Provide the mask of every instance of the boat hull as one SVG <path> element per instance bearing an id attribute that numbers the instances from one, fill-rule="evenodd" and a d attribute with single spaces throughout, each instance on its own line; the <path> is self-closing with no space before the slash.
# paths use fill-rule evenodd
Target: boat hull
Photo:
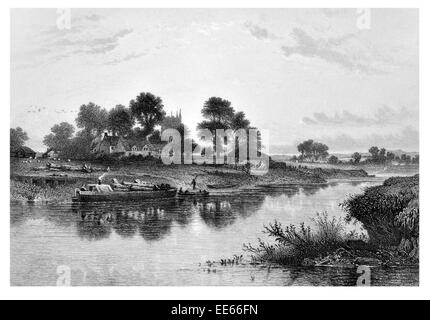
<path id="1" fill-rule="evenodd" d="M 176 197 L 179 199 L 196 198 L 204 198 L 209 196 L 209 192 L 205 191 L 206 192 L 193 191 L 189 191 L 187 192 L 181 192 L 183 193 L 178 192 Z"/>
<path id="2" fill-rule="evenodd" d="M 135 201 L 155 199 L 174 198 L 176 195 L 176 190 L 161 190 L 157 191 L 133 191 L 127 192 L 117 191 L 102 193 L 83 191 L 75 195 L 72 199 L 75 202 L 99 202 L 122 201 Z"/>

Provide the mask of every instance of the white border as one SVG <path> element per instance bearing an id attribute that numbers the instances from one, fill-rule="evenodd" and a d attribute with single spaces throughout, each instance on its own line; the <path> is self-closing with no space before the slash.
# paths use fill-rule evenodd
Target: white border
<path id="1" fill-rule="evenodd" d="M 428 232 L 430 228 L 428 215 L 429 211 L 428 198 L 421 196 L 421 231 L 421 259 L 420 266 L 421 276 L 419 288 L 344 288 L 280 287 L 124 287 L 108 288 L 104 287 L 90 288 L 48 288 L 44 287 L 30 288 L 10 287 L 9 282 L 9 247 L 9 185 L 4 182 L 9 181 L 9 158 L 7 152 L 1 159 L 1 182 L 0 245 L 0 298 L 5 299 L 165 299 L 359 299 L 429 299 L 430 280 L 425 270 L 430 270 L 428 257 L 429 239 Z M 186 7 L 193 8 L 240 7 L 268 8 L 272 7 L 303 8 L 338 7 L 399 8 L 420 8 L 420 57 L 424 57 L 420 60 L 420 126 L 421 154 L 421 194 L 428 195 L 429 172 L 425 162 L 429 159 L 426 137 L 429 137 L 429 127 L 424 124 L 429 119 L 429 111 L 424 106 L 429 106 L 428 88 L 430 67 L 428 60 L 430 56 L 429 44 L 430 16 L 430 4 L 426 1 L 367 1 L 290 1 L 286 2 L 270 0 L 262 1 L 249 0 L 245 1 L 221 0 L 199 1 L 195 0 L 181 1 L 144 1 L 124 0 L 118 1 L 106 0 L 102 2 L 94 0 L 55 1 L 51 0 L 39 1 L 7 1 L 2 1 L 0 20 L 1 26 L 0 33 L 4 47 L 1 51 L 1 104 L 4 115 L 0 117 L 2 132 L 0 136 L 3 151 L 8 152 L 10 112 L 10 74 L 5 70 L 10 70 L 10 8 L 52 8 L 61 7 L 80 8 L 147 7 L 170 8 Z M 422 90 L 423 83 L 428 90 Z"/>

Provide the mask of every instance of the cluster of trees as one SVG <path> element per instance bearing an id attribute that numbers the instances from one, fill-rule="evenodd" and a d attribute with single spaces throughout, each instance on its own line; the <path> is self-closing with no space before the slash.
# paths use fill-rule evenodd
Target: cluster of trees
<path id="1" fill-rule="evenodd" d="M 250 121 L 246 118 L 245 113 L 241 111 L 237 112 L 235 110 L 231 105 L 230 101 L 223 99 L 219 97 L 210 97 L 204 104 L 201 113 L 205 119 L 197 125 L 198 129 L 208 129 L 215 134 L 216 129 L 223 129 L 225 130 L 230 129 L 234 130 L 245 129 L 250 129 Z"/>
<path id="2" fill-rule="evenodd" d="M 296 161 L 301 161 L 306 160 L 315 161 L 321 159 L 327 159 L 327 162 L 331 164 L 337 164 L 344 163 L 339 158 L 334 155 L 328 156 L 328 146 L 322 143 L 316 142 L 310 139 L 303 142 L 298 145 L 297 148 L 300 153 L 300 156 L 293 156 L 291 160 Z M 373 145 L 369 150 L 370 156 L 366 161 L 366 163 L 379 164 L 383 164 L 397 162 L 407 164 L 419 164 L 419 155 L 412 157 L 410 155 L 404 154 L 399 156 L 392 152 L 388 151 L 384 148 L 380 148 Z M 348 163 L 351 164 L 359 164 L 362 160 L 362 155 L 358 152 L 351 154 L 351 158 Z"/>
<path id="3" fill-rule="evenodd" d="M 214 151 L 214 158 L 217 152 L 216 145 L 226 145 L 228 138 L 224 136 L 224 140 L 215 134 L 217 129 L 229 130 L 233 133 L 236 133 L 240 130 L 246 130 L 246 136 L 240 139 L 237 135 L 234 141 L 234 149 L 236 160 L 239 158 L 239 149 L 241 145 L 253 143 L 252 139 L 249 134 L 249 129 L 257 129 L 251 126 L 251 122 L 246 117 L 245 113 L 242 111 L 236 111 L 229 101 L 220 97 L 211 97 L 205 102 L 201 111 L 204 120 L 197 124 L 197 130 L 209 130 L 213 136 L 213 141 L 212 148 Z M 261 136 L 261 132 L 257 130 L 257 139 L 256 143 L 257 155 L 260 156 L 262 147 Z M 247 148 L 248 152 L 247 157 L 250 157 L 249 148 Z M 227 150 L 229 151 L 233 152 L 233 150 Z"/>
<path id="4" fill-rule="evenodd" d="M 86 158 L 90 156 L 91 152 L 91 143 L 97 136 L 101 135 L 104 130 L 108 130 L 115 134 L 132 139 L 148 139 L 154 143 L 161 142 L 161 133 L 154 128 L 161 123 L 165 116 L 164 106 L 161 98 L 150 93 L 141 92 L 135 99 L 131 100 L 128 107 L 122 105 L 118 105 L 108 111 L 104 108 L 91 102 L 81 106 L 77 117 L 75 121 L 77 126 L 80 130 L 75 134 L 75 129 L 72 124 L 65 122 L 54 125 L 51 129 L 51 133 L 45 136 L 43 143 L 50 149 L 54 149 L 60 152 L 63 157 Z"/>
<path id="5" fill-rule="evenodd" d="M 11 128 L 10 131 L 10 149 L 11 151 L 16 149 L 25 145 L 25 142 L 29 139 L 27 133 L 20 127 L 16 127 L 18 128 Z"/>
<path id="6" fill-rule="evenodd" d="M 395 162 L 409 164 L 418 164 L 419 162 L 419 154 L 412 158 L 410 155 L 404 154 L 403 155 L 399 156 L 392 152 L 387 152 L 385 148 L 380 148 L 376 146 L 372 146 L 369 150 L 370 155 L 371 155 L 367 162 L 371 163 L 382 164 Z"/>
<path id="7" fill-rule="evenodd" d="M 162 99 L 148 92 L 143 92 L 130 102 L 128 107 L 121 105 L 117 105 L 109 111 L 91 102 L 81 106 L 75 122 L 79 130 L 75 134 L 75 129 L 72 124 L 65 122 L 54 125 L 51 129 L 51 133 L 45 136 L 43 142 L 48 148 L 58 150 L 62 157 L 77 158 L 88 158 L 91 153 L 91 143 L 97 136 L 101 135 L 104 130 L 108 130 L 116 134 L 132 140 L 147 139 L 152 143 L 161 143 L 161 133 L 156 127 L 161 124 L 166 115 Z M 208 129 L 213 133 L 218 129 L 231 130 L 250 129 L 250 122 L 246 117 L 244 112 L 236 112 L 230 101 L 217 97 L 210 97 L 204 104 L 202 109 L 203 121 L 198 124 L 197 129 Z M 188 133 L 187 129 L 182 123 L 177 129 L 183 137 Z"/>
<path id="8" fill-rule="evenodd" d="M 298 151 L 300 152 L 300 156 L 296 158 L 299 160 L 310 160 L 314 161 L 322 159 L 326 159 L 329 154 L 328 152 L 329 148 L 328 146 L 322 143 L 310 139 L 300 143 L 297 147 Z"/>

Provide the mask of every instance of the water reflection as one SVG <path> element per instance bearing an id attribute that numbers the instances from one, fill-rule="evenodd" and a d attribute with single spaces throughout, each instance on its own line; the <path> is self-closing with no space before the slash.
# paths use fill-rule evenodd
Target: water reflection
<path id="1" fill-rule="evenodd" d="M 72 211 L 78 219 L 76 226 L 80 237 L 89 240 L 103 239 L 110 236 L 112 231 L 124 238 L 132 237 L 138 234 L 147 241 L 153 241 L 162 239 L 169 234 L 173 224 L 184 227 L 193 221 L 194 216 L 198 215 L 207 226 L 216 229 L 222 229 L 234 223 L 238 217 L 248 217 L 255 213 L 265 200 L 265 194 L 254 196 L 249 202 L 240 197 L 214 197 L 196 200 L 188 199 L 133 204 L 125 203 L 94 204 L 86 203 L 72 205 Z"/>
<path id="2" fill-rule="evenodd" d="M 191 222 L 196 213 L 206 225 L 214 229 L 223 229 L 235 223 L 239 217 L 246 218 L 256 213 L 268 196 L 276 198 L 283 196 L 290 198 L 297 194 L 302 190 L 305 195 L 313 195 L 319 190 L 328 187 L 325 185 L 317 185 L 309 187 L 292 186 L 276 187 L 262 187 L 252 191 L 252 196 L 248 193 L 232 195 L 213 196 L 200 199 L 175 199 L 156 201 L 145 203 L 89 203 L 73 204 L 72 210 L 80 219 L 77 223 L 78 235 L 89 240 L 103 239 L 110 236 L 112 230 L 124 238 L 136 236 L 137 232 L 142 238 L 148 241 L 153 241 L 162 239 L 169 234 L 171 228 L 174 223 L 184 227 Z"/>
<path id="3" fill-rule="evenodd" d="M 79 237 L 86 240 L 93 241 L 109 238 L 113 232 L 124 238 L 130 238 L 138 234 L 147 241 L 154 241 L 162 239 L 169 235 L 173 224 L 186 227 L 194 218 L 197 214 L 207 226 L 216 230 L 220 230 L 234 224 L 238 218 L 247 218 L 253 215 L 261 208 L 267 197 L 278 198 L 284 196 L 290 199 L 301 192 L 306 196 L 313 196 L 320 190 L 326 189 L 329 185 L 313 185 L 309 186 L 287 185 L 274 187 L 260 187 L 255 190 L 246 192 L 242 194 L 215 196 L 199 199 L 172 199 L 146 202 L 128 203 L 74 203 L 70 205 L 47 205 L 29 204 L 25 206 L 17 206 L 11 213 L 11 225 L 21 224 L 27 219 L 45 219 L 59 226 L 66 227 L 75 226 Z"/>
<path id="4" fill-rule="evenodd" d="M 261 269 L 250 265 L 234 268 L 222 268 L 210 273 L 199 273 L 197 265 L 208 260 L 212 261 L 242 253 L 243 243 L 254 243 L 261 234 L 263 225 L 276 219 L 284 224 L 298 224 L 314 217 L 316 212 L 325 210 L 336 216 L 343 215 L 338 205 L 347 195 L 359 192 L 369 184 L 356 184 L 340 183 L 326 185 L 261 187 L 238 194 L 212 196 L 202 199 L 173 199 L 158 201 L 130 203 L 42 204 L 21 204 L 11 203 L 11 282 L 17 285 L 55 285 L 57 267 L 61 265 L 69 266 L 74 270 L 72 277 L 75 285 L 276 285 L 354 285 L 357 278 L 354 270 L 298 268 L 283 268 Z M 397 285 L 407 282 L 407 276 L 416 283 L 417 275 L 400 270 L 374 271 L 375 283 Z M 84 278 L 80 270 L 87 270 Z"/>

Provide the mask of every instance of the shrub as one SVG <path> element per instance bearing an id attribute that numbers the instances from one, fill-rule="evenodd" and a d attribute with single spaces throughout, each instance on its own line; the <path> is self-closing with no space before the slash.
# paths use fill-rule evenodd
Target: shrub
<path id="1" fill-rule="evenodd" d="M 337 157 L 333 155 L 331 155 L 328 160 L 328 163 L 331 164 L 338 164 L 339 162 L 339 161 L 338 157 Z"/>
<path id="2" fill-rule="evenodd" d="M 319 214 L 314 220 L 315 226 L 315 231 L 312 231 L 311 227 L 307 226 L 303 223 L 298 228 L 294 225 L 290 225 L 285 228 L 277 221 L 265 227 L 264 233 L 268 234 L 271 237 L 275 238 L 275 244 L 270 244 L 266 243 L 259 239 L 258 247 L 254 247 L 250 244 L 244 246 L 245 251 L 250 252 L 253 260 L 261 262 L 262 261 L 283 264 L 301 264 L 306 259 L 312 259 L 326 255 L 344 246 L 347 240 L 351 240 L 349 236 L 344 233 L 345 225 L 341 218 L 329 218 L 327 213 Z"/>
<path id="3" fill-rule="evenodd" d="M 408 208 L 410 202 L 419 198 L 419 175 L 412 177 L 401 177 L 391 178 L 385 181 L 383 185 L 367 188 L 363 194 L 353 196 L 346 200 L 342 205 L 348 214 L 347 219 L 356 219 L 361 222 L 368 232 L 371 242 L 388 245 L 398 245 L 404 235 L 404 229 L 399 221 L 407 219 L 408 214 L 403 211 Z M 418 214 L 418 209 L 415 214 Z"/>

